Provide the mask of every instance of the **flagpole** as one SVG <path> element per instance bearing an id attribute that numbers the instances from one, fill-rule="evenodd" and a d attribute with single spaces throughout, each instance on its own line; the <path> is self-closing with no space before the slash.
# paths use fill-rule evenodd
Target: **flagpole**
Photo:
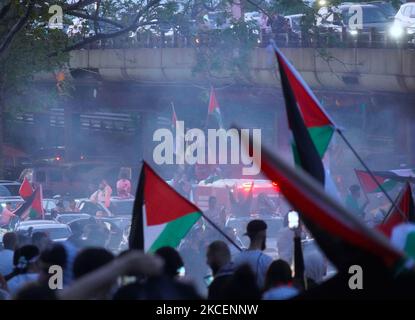
<path id="1" fill-rule="evenodd" d="M 336 131 L 346 144 L 358 160 L 362 165 L 381 191 L 386 197 L 390 202 L 395 209 L 401 214 L 401 216 L 405 218 L 405 216 L 401 209 L 399 208 L 386 191 L 382 186 L 380 182 L 378 181 L 373 173 L 366 164 L 357 152 L 353 147 L 340 129 L 336 127 L 335 129 Z"/>
<path id="2" fill-rule="evenodd" d="M 240 251 L 242 251 L 242 248 L 236 244 L 234 240 L 233 240 L 223 231 L 209 218 L 201 211 L 200 211 L 203 218 L 208 222 L 222 235 L 234 246 Z"/>

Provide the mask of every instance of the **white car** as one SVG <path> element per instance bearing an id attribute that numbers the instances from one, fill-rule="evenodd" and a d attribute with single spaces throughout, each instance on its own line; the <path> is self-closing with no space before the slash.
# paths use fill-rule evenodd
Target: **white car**
<path id="1" fill-rule="evenodd" d="M 407 3 L 402 5 L 397 13 L 395 17 L 394 24 L 396 26 L 398 26 L 406 30 L 407 33 L 411 35 L 415 34 L 415 3 L 413 2 L 411 3 Z"/>
<path id="2" fill-rule="evenodd" d="M 43 232 L 47 233 L 50 239 L 54 242 L 58 242 L 65 241 L 72 235 L 72 231 L 68 225 L 49 220 L 31 220 L 18 223 L 15 228 L 15 232 L 21 232 L 25 233 L 29 231 L 30 228 L 32 228 L 32 234 L 35 232 Z"/>

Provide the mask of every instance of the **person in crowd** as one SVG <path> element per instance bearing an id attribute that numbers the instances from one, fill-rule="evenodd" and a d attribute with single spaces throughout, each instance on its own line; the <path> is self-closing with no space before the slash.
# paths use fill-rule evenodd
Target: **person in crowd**
<path id="1" fill-rule="evenodd" d="M 110 204 L 110 200 L 112 192 L 112 188 L 109 185 L 105 179 L 102 179 L 97 190 L 89 197 L 92 202 L 99 203 L 103 204 L 106 208 L 109 208 Z"/>
<path id="2" fill-rule="evenodd" d="M 69 201 L 68 212 L 80 212 L 79 208 L 78 208 L 75 200 L 73 199 L 72 199 Z"/>
<path id="3" fill-rule="evenodd" d="M 73 268 L 73 275 L 75 280 L 78 279 L 87 274 L 94 271 L 110 262 L 114 259 L 114 255 L 106 249 L 98 247 L 88 247 L 79 252 L 74 261 Z"/>
<path id="4" fill-rule="evenodd" d="M 270 26 L 273 34 L 276 35 L 287 32 L 288 30 L 287 26 L 287 22 L 285 18 L 277 12 L 275 12 L 272 17 L 272 19 L 269 19 L 268 22 L 268 26 Z"/>
<path id="5" fill-rule="evenodd" d="M 151 278 L 152 277 L 160 276 L 163 271 L 163 260 L 156 256 L 145 254 L 136 250 L 127 252 L 111 262 L 104 265 L 93 272 L 90 272 L 81 277 L 70 286 L 61 290 L 57 293 L 58 299 L 67 300 L 81 300 L 92 299 L 98 296 L 103 296 L 107 294 L 109 288 L 113 288 L 120 276 L 137 276 L 141 278 L 144 276 Z M 142 298 L 146 298 L 145 294 Z M 162 288 L 158 287 L 160 291 Z"/>
<path id="6" fill-rule="evenodd" d="M 14 215 L 11 205 L 12 206 L 11 202 L 6 202 L 6 206 L 3 209 L 1 213 L 0 222 L 0 227 L 4 228 L 8 226 L 12 218 L 16 217 L 15 213 Z"/>
<path id="7" fill-rule="evenodd" d="M 49 272 L 51 266 L 57 266 L 61 267 L 64 272 L 63 277 L 64 283 L 66 282 L 65 271 L 68 266 L 68 256 L 66 252 L 65 247 L 61 243 L 53 244 L 42 251 L 39 257 L 38 261 L 38 265 L 39 275 L 38 280 L 39 284 L 47 285 L 51 276 Z"/>
<path id="8" fill-rule="evenodd" d="M 238 200 L 236 200 L 234 194 L 234 190 L 232 189 L 227 186 L 227 188 L 229 192 L 229 197 L 231 205 L 231 211 L 234 216 L 242 216 L 246 217 L 250 215 L 251 207 L 253 196 L 253 191 L 254 183 L 252 183 L 248 193 L 246 197 L 244 196 L 243 192 L 238 192 L 237 194 Z"/>
<path id="9" fill-rule="evenodd" d="M 57 299 L 56 294 L 56 290 L 54 290 L 50 289 L 48 285 L 43 283 L 34 282 L 30 282 L 22 287 L 14 296 L 14 300 L 55 300 Z"/>
<path id="10" fill-rule="evenodd" d="M 66 212 L 65 206 L 64 205 L 64 201 L 62 199 L 58 199 L 56 202 L 56 207 L 51 210 L 51 214 L 55 219 L 57 215 Z"/>
<path id="11" fill-rule="evenodd" d="M 234 271 L 234 267 L 231 261 L 231 254 L 229 248 L 225 242 L 221 241 L 214 241 L 208 246 L 206 255 L 207 259 L 207 263 L 212 270 L 213 280 L 209 286 L 208 291 L 208 300 L 218 300 L 227 299 L 224 295 L 226 286 L 227 286 L 232 276 Z"/>
<path id="12" fill-rule="evenodd" d="M 100 224 L 94 223 L 90 223 L 92 224 L 89 224 L 84 227 L 84 231 L 85 245 L 93 247 L 101 247 L 106 248 L 110 237 L 109 230 L 104 226 Z"/>
<path id="13" fill-rule="evenodd" d="M 28 282 L 37 281 L 39 276 L 37 267 L 36 263 L 39 256 L 39 250 L 36 246 L 32 245 L 25 245 L 15 251 L 13 260 L 14 266 L 13 272 L 5 277 L 10 294 L 13 295 Z"/>
<path id="14" fill-rule="evenodd" d="M 360 205 L 359 202 L 361 195 L 361 191 L 359 186 L 357 185 L 351 185 L 349 189 L 349 193 L 346 198 L 345 203 L 346 208 L 361 218 L 364 219 L 365 215 L 365 210 L 368 204 L 369 204 L 369 200 L 367 198 L 366 201 L 362 204 L 364 205 Z"/>
<path id="15" fill-rule="evenodd" d="M 261 299 L 261 292 L 257 284 L 256 277 L 249 264 L 243 264 L 237 268 L 226 286 L 224 290 L 224 295 L 227 299 L 232 300 L 257 300 Z"/>
<path id="16" fill-rule="evenodd" d="M 325 259 L 321 253 L 316 250 L 314 250 L 304 253 L 305 276 L 307 280 L 307 290 L 315 287 L 322 283 L 327 273 L 327 264 Z"/>
<path id="17" fill-rule="evenodd" d="M 129 179 L 128 178 L 128 173 L 126 172 L 121 172 L 119 178 L 119 179 L 116 184 L 117 191 L 117 195 L 122 198 L 128 198 L 132 197 L 131 192 L 131 183 Z"/>
<path id="18" fill-rule="evenodd" d="M 249 246 L 247 250 L 243 251 L 236 256 L 234 262 L 236 266 L 240 266 L 244 264 L 248 264 L 252 270 L 255 276 L 258 287 L 262 289 L 264 285 L 266 273 L 273 259 L 269 256 L 263 253 L 266 248 L 266 237 L 267 224 L 262 220 L 253 220 L 248 223 L 247 228 L 246 234 L 249 238 L 250 242 Z"/>
<path id="19" fill-rule="evenodd" d="M 41 252 L 47 248 L 51 243 L 51 241 L 49 238 L 48 234 L 45 232 L 34 232 L 32 235 L 32 244 L 36 246 L 39 250 L 39 252 Z"/>
<path id="20" fill-rule="evenodd" d="M 210 196 L 208 202 L 208 210 L 206 210 L 205 215 L 209 218 L 215 223 L 219 226 L 223 227 L 226 223 L 226 214 L 224 206 L 220 207 L 217 204 L 217 198 L 214 196 Z"/>
<path id="21" fill-rule="evenodd" d="M 177 250 L 171 247 L 161 247 L 154 253 L 158 256 L 163 259 L 164 262 L 163 273 L 173 279 L 184 275 L 184 263 L 182 258 Z"/>
<path id="22" fill-rule="evenodd" d="M 293 286 L 293 281 L 292 272 L 290 267 L 286 261 L 280 259 L 272 262 L 268 270 L 266 275 L 265 286 L 265 291 L 263 295 L 263 300 L 284 300 L 292 298 L 300 293 L 298 289 Z"/>
<path id="23" fill-rule="evenodd" d="M 272 215 L 276 214 L 277 210 L 277 209 L 274 202 L 264 193 L 260 193 L 257 198 L 257 210 L 258 214 L 263 216 Z"/>
<path id="24" fill-rule="evenodd" d="M 244 245 L 237 235 L 236 231 L 237 230 L 233 228 L 228 226 L 223 229 L 224 233 L 236 244 L 242 249 L 244 248 Z M 231 253 L 231 257 L 233 258 L 238 254 L 240 253 L 240 250 L 233 245 L 232 244 L 229 248 L 229 249 Z M 222 240 L 226 240 L 224 236 Z"/>
<path id="25" fill-rule="evenodd" d="M 0 274 L 0 301 L 3 300 L 9 300 L 11 298 L 9 293 L 8 290 L 7 282 L 4 277 Z"/>
<path id="26" fill-rule="evenodd" d="M 18 242 L 18 238 L 16 233 L 12 232 L 9 232 L 4 234 L 3 239 L 3 250 L 0 251 L 0 275 L 6 276 L 6 275 L 10 274 L 13 270 L 13 258 L 14 252 L 17 248 Z"/>
<path id="27" fill-rule="evenodd" d="M 283 223 L 283 228 L 279 231 L 277 239 L 277 246 L 279 259 L 281 259 L 285 261 L 290 265 L 291 265 L 293 261 L 294 239 L 294 232 L 293 230 L 289 228 L 288 217 L 288 213 L 284 216 Z"/>

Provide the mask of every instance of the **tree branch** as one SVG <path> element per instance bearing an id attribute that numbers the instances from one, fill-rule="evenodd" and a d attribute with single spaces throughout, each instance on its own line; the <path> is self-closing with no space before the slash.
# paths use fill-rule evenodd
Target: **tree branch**
<path id="1" fill-rule="evenodd" d="M 79 0 L 78 2 L 73 4 L 69 4 L 63 7 L 64 12 L 66 13 L 69 11 L 77 10 L 83 8 L 96 2 L 98 1 L 96 0 Z"/>
<path id="2" fill-rule="evenodd" d="M 68 13 L 68 15 L 86 19 L 94 21 L 98 21 L 106 23 L 114 26 L 121 29 L 122 28 L 124 28 L 124 24 L 123 26 L 122 24 L 107 18 L 98 16 L 96 17 L 89 14 L 76 11 L 71 11 L 73 12 Z"/>
<path id="3" fill-rule="evenodd" d="M 34 6 L 34 2 L 33 0 L 29 0 L 28 5 L 28 6 L 24 15 L 18 19 L 18 20 L 13 26 L 5 37 L 5 38 L 0 44 L 0 55 L 8 48 L 12 41 L 14 36 L 21 30 L 26 23 L 32 10 Z"/>

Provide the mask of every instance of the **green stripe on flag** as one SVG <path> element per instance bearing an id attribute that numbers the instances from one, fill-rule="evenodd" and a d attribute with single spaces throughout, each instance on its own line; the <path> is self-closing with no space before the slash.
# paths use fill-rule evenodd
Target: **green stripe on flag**
<path id="1" fill-rule="evenodd" d="M 322 126 L 320 127 L 310 127 L 309 126 L 308 131 L 314 143 L 321 158 L 323 158 L 334 132 L 334 130 L 332 126 Z"/>
<path id="2" fill-rule="evenodd" d="M 386 192 L 391 191 L 398 183 L 397 181 L 390 179 L 386 180 L 385 181 L 382 185 L 381 183 L 381 185 Z M 371 192 L 369 193 L 379 193 L 383 191 L 378 187 Z"/>
<path id="3" fill-rule="evenodd" d="M 320 157 L 323 158 L 326 151 L 333 135 L 334 131 L 332 126 L 324 126 L 320 127 L 312 127 L 307 129 L 314 144 Z M 299 157 L 298 151 L 294 142 L 292 145 L 292 149 L 295 163 L 299 166 L 301 166 L 301 163 Z"/>
<path id="4" fill-rule="evenodd" d="M 407 235 L 407 236 L 405 245 L 404 250 L 407 255 L 414 259 L 415 259 L 415 232 L 412 232 Z"/>
<path id="5" fill-rule="evenodd" d="M 176 247 L 180 244 L 180 241 L 184 238 L 191 228 L 197 221 L 201 216 L 201 212 L 193 212 L 171 222 L 169 222 L 159 236 L 151 246 L 148 252 L 154 252 L 158 249 L 165 246 Z"/>

